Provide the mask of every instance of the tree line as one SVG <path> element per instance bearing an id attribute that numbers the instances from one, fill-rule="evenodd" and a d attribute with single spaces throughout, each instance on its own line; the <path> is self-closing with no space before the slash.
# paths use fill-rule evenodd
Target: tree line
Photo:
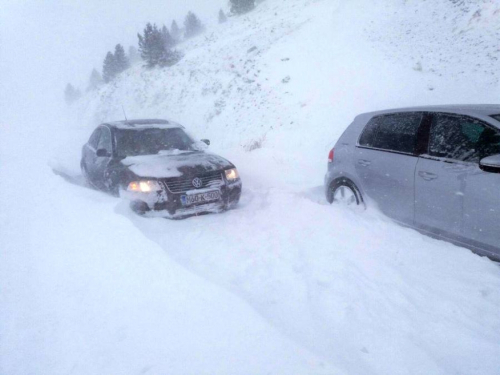
<path id="1" fill-rule="evenodd" d="M 182 30 L 174 19 L 169 29 L 164 24 L 161 28 L 156 25 L 148 22 L 142 33 L 138 33 L 138 48 L 131 46 L 127 55 L 122 45 L 117 43 L 113 52 L 109 51 L 104 58 L 101 75 L 95 68 L 91 73 L 88 84 L 87 91 L 92 91 L 111 81 L 122 72 L 128 69 L 130 65 L 142 59 L 147 68 L 172 66 L 182 59 L 182 54 L 174 47 L 183 40 L 187 40 L 203 33 L 205 27 L 199 18 L 192 12 L 187 13 Z M 240 15 L 255 9 L 255 0 L 230 0 L 231 8 L 231 15 Z M 64 92 L 66 103 L 70 104 L 79 99 L 82 95 L 81 91 L 68 83 Z M 227 16 L 221 8 L 217 19 L 221 24 L 227 22 Z"/>

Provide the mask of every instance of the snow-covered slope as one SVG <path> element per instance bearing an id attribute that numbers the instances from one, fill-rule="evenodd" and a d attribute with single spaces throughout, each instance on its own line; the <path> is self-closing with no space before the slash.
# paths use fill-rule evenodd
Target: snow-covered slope
<path id="1" fill-rule="evenodd" d="M 39 118 L 0 128 L 0 373 L 87 373 L 342 374 L 497 374 L 500 367 L 500 274 L 498 265 L 469 251 L 399 227 L 372 209 L 359 214 L 326 204 L 321 187 L 328 149 L 358 112 L 388 107 L 451 102 L 495 102 L 499 92 L 493 62 L 477 43 L 484 37 L 484 50 L 496 57 L 493 41 L 498 21 L 493 2 L 433 0 L 265 0 L 251 13 L 208 28 L 207 33 L 180 46 L 186 57 L 173 68 L 146 70 L 136 65 L 114 82 L 89 95 L 70 111 L 67 121 Z M 99 121 L 122 119 L 122 104 L 130 117 L 167 117 L 181 122 L 201 138 L 211 138 L 212 149 L 238 165 L 245 187 L 239 208 L 221 215 L 211 215 L 180 221 L 137 218 L 123 202 L 55 177 L 48 165 L 79 182 L 79 149 Z M 494 6 L 483 11 L 465 28 L 478 6 Z M 460 61 L 458 51 L 476 54 Z M 481 63 L 481 69 L 472 68 L 474 59 Z"/>
<path id="2" fill-rule="evenodd" d="M 440 89 L 439 84 L 433 85 L 433 76 L 441 77 L 470 86 L 473 93 L 477 86 L 489 90 L 495 90 L 499 83 L 498 65 L 500 50 L 498 43 L 500 36 L 500 5 L 499 1 L 483 0 L 447 0 L 429 1 L 409 0 L 402 6 L 390 1 L 380 3 L 388 17 L 383 17 L 370 34 L 370 38 L 393 61 L 422 72 L 422 76 L 429 76 L 429 88 Z"/>
<path id="3" fill-rule="evenodd" d="M 441 0 L 434 1 L 360 0 L 345 1 L 267 0 L 247 16 L 230 18 L 228 23 L 212 27 L 203 35 L 180 46 L 186 57 L 175 67 L 148 71 L 137 65 L 122 75 L 117 81 L 86 97 L 79 109 L 78 124 L 92 124 L 122 117 L 122 104 L 131 118 L 158 116 L 176 119 L 203 136 L 210 136 L 223 148 L 239 146 L 249 149 L 261 144 L 288 150 L 292 148 L 324 153 L 326 145 L 334 141 L 356 113 L 385 107 L 454 102 L 494 102 L 498 95 L 497 70 L 500 5 L 491 1 L 472 2 Z"/>

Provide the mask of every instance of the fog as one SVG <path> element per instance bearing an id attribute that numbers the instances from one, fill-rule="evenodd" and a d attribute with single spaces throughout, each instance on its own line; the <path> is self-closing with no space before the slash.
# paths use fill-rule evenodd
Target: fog
<path id="1" fill-rule="evenodd" d="M 85 89 L 90 72 L 94 68 L 101 70 L 104 57 L 119 42 L 127 49 L 131 45 L 137 45 L 137 33 L 141 31 L 147 22 L 170 25 L 174 18 L 181 27 L 185 15 L 191 9 L 207 24 L 213 23 L 219 9 L 227 6 L 227 0 L 187 0 L 115 1 L 78 0 L 72 1 L 1 0 L 0 8 L 0 121 L 6 123 L 31 121 L 42 118 L 56 117 L 63 101 L 63 91 L 66 84 L 70 82 L 81 89 Z"/>

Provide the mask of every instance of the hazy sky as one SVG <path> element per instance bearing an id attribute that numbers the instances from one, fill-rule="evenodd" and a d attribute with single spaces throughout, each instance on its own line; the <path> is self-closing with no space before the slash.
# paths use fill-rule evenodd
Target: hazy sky
<path id="1" fill-rule="evenodd" d="M 93 67 L 101 70 L 104 57 L 108 50 L 113 50 L 117 43 L 123 44 L 127 50 L 129 45 L 137 45 L 137 33 L 142 30 L 147 22 L 170 25 L 171 21 L 175 18 L 181 27 L 185 14 L 190 10 L 194 11 L 204 22 L 209 24 L 215 21 L 219 8 L 227 9 L 229 0 L 59 0 L 0 0 L 0 120 L 11 117 L 13 112 L 19 113 L 22 108 L 26 111 L 47 112 L 56 101 L 61 101 L 65 84 L 70 82 L 84 88 Z"/>

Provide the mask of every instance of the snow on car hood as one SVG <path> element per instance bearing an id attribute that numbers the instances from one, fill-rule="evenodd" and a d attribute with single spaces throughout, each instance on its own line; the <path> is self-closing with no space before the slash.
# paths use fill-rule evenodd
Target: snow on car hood
<path id="1" fill-rule="evenodd" d="M 231 163 L 225 159 L 216 155 L 204 152 L 188 152 L 179 151 L 175 152 L 162 152 L 156 155 L 128 156 L 120 162 L 138 176 L 142 177 L 163 178 L 179 177 L 188 174 L 209 172 L 229 167 L 233 167 Z"/>

